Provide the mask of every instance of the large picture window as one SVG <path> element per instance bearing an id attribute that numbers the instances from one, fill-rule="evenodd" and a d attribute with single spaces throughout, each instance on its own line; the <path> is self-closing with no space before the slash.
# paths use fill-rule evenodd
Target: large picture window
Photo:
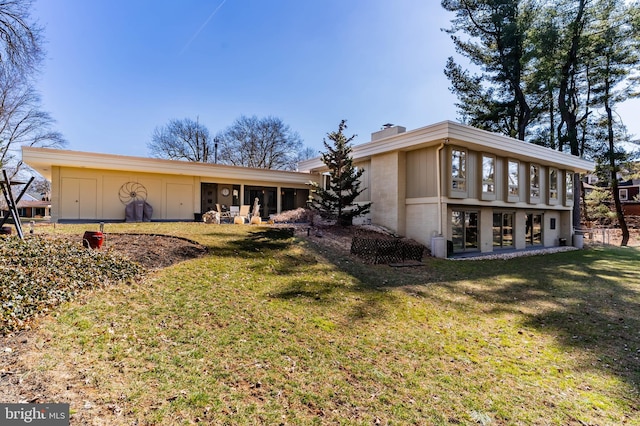
<path id="1" fill-rule="evenodd" d="M 467 166 L 466 161 L 466 151 L 453 148 L 451 156 L 451 171 L 452 177 L 451 184 L 451 188 L 453 191 L 464 192 L 466 191 L 466 170 Z"/>

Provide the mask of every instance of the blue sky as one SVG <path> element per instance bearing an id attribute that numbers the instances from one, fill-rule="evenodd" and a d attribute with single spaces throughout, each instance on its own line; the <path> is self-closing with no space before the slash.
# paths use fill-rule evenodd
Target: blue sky
<path id="1" fill-rule="evenodd" d="M 358 134 L 355 143 L 364 143 L 387 122 L 413 129 L 441 121 L 456 119 L 455 100 L 443 71 L 447 57 L 453 55 L 453 44 L 441 28 L 448 27 L 451 15 L 440 7 L 440 1 L 406 0 L 37 0 L 34 15 L 45 28 L 47 57 L 39 85 L 44 107 L 57 121 L 57 128 L 68 141 L 67 149 L 148 157 L 147 145 L 155 127 L 164 125 L 171 119 L 196 118 L 214 134 L 232 124 L 240 115 L 278 116 L 304 139 L 304 144 L 320 152 L 326 133 L 336 130 L 341 119 L 347 119 L 347 135 Z M 637 102 L 619 111 L 633 133 L 640 133 L 640 122 L 634 127 L 639 108 Z"/>

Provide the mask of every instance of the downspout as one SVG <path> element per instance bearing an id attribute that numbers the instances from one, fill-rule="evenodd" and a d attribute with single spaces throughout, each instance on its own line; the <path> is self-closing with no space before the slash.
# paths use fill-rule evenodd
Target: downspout
<path id="1" fill-rule="evenodd" d="M 437 196 L 438 204 L 438 236 L 443 236 L 442 213 L 442 200 L 441 177 L 441 156 L 440 154 L 443 148 L 450 142 L 448 138 L 441 143 L 437 150 L 436 159 Z"/>

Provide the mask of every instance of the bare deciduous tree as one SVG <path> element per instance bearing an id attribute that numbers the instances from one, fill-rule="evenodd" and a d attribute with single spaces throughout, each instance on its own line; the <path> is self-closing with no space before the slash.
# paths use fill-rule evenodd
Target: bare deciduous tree
<path id="1" fill-rule="evenodd" d="M 55 147 L 64 145 L 65 141 L 59 132 L 51 130 L 54 121 L 50 114 L 41 110 L 41 99 L 34 87 L 33 78 L 36 74 L 44 56 L 42 45 L 42 29 L 30 16 L 33 0 L 0 0 L 0 167 L 12 169 L 11 176 L 17 174 L 22 165 L 18 151 L 23 145 Z"/>
<path id="2" fill-rule="evenodd" d="M 182 120 L 175 119 L 171 120 L 166 126 L 155 128 L 152 139 L 148 146 L 152 156 L 159 158 L 190 161 L 195 162 L 213 162 L 214 152 L 208 129 L 197 121 L 186 118 Z"/>
<path id="3" fill-rule="evenodd" d="M 36 69 L 40 64 L 44 54 L 42 47 L 42 29 L 30 18 L 30 13 L 34 0 L 1 0 L 0 5 L 0 63 L 3 68 L 14 67 L 28 74 Z"/>
<path id="4" fill-rule="evenodd" d="M 302 146 L 302 141 L 298 133 L 291 130 L 281 119 L 274 117 L 268 117 L 262 118 L 241 116 L 228 128 L 217 136 L 220 148 L 218 159 L 220 163 L 247 167 L 284 170 L 295 170 Z"/>
<path id="5" fill-rule="evenodd" d="M 59 132 L 51 130 L 55 121 L 47 112 L 40 110 L 40 99 L 31 82 L 27 81 L 19 69 L 10 68 L 0 68 L 0 166 L 5 167 L 11 164 L 15 174 L 19 170 L 22 164 L 18 150 L 23 146 L 56 147 L 64 146 L 65 140 Z"/>

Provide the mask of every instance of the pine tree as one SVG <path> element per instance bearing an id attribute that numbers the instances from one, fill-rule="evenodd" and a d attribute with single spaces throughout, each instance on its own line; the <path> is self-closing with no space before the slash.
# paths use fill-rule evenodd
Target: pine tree
<path id="1" fill-rule="evenodd" d="M 327 189 L 315 182 L 311 183 L 313 197 L 310 203 L 310 207 L 319 212 L 323 218 L 336 221 L 340 226 L 351 226 L 353 218 L 368 213 L 372 203 L 355 203 L 356 198 L 367 188 L 360 189 L 360 179 L 364 172 L 363 169 L 354 167 L 351 155 L 352 150 L 350 144 L 356 135 L 347 138 L 343 133 L 346 128 L 346 120 L 342 120 L 337 132 L 327 133 L 328 139 L 334 143 L 330 145 L 326 139 L 322 141 L 327 151 L 322 154 L 322 160 L 329 170 L 329 180 Z"/>

